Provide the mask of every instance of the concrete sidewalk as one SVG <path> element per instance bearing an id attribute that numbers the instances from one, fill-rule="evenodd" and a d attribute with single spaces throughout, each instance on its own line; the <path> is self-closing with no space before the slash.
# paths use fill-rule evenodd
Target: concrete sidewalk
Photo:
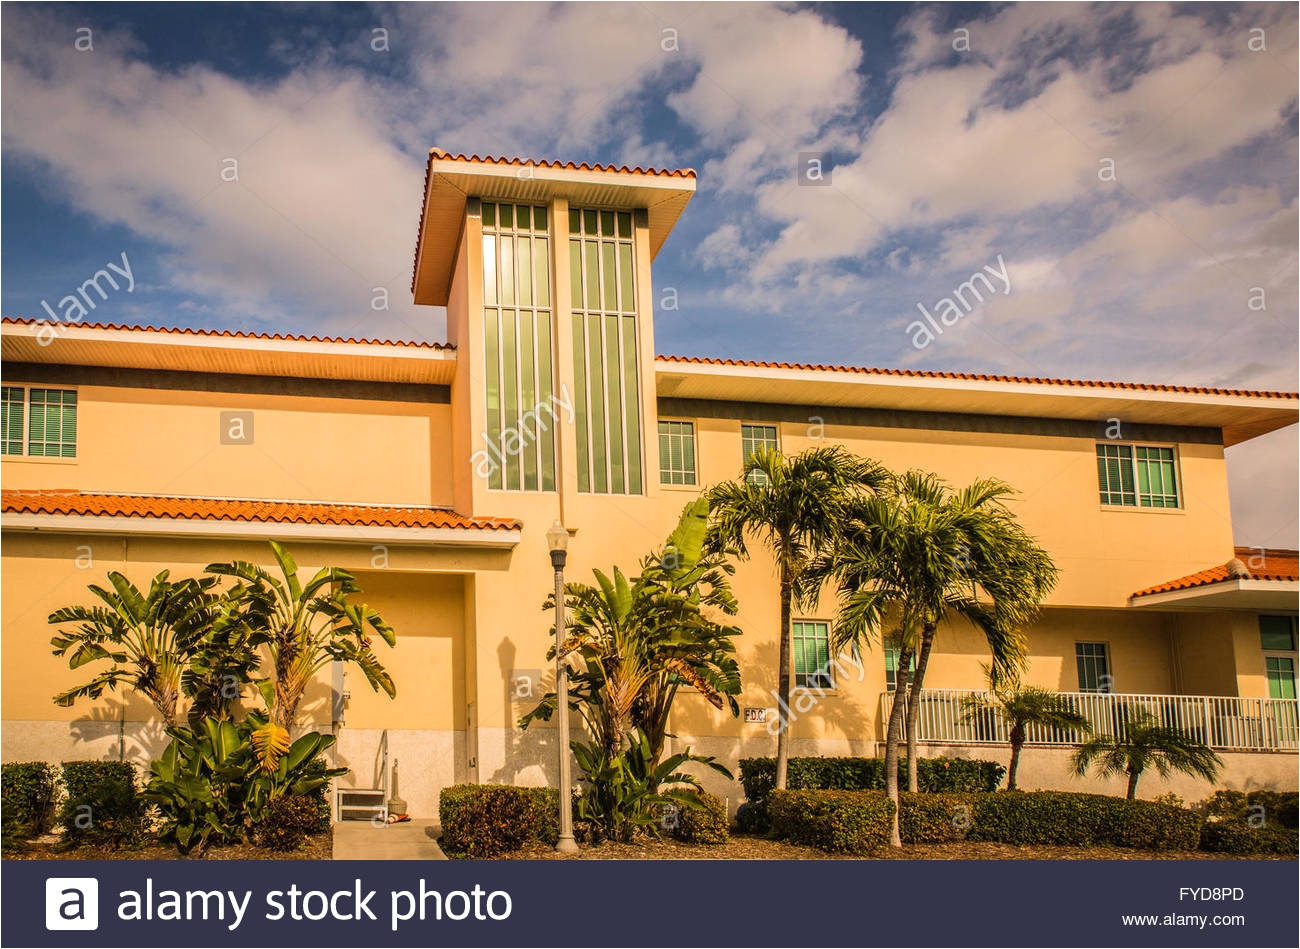
<path id="1" fill-rule="evenodd" d="M 416 819 L 409 822 L 386 825 L 374 825 L 367 821 L 346 821 L 333 824 L 333 860 L 446 860 L 435 839 L 439 829 L 436 821 L 431 819 Z"/>

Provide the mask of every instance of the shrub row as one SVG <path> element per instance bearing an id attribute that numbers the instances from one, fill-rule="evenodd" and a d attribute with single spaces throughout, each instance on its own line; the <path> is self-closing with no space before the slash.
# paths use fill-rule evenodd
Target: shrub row
<path id="1" fill-rule="evenodd" d="M 1260 790 L 1245 792 L 1234 790 L 1219 790 L 1198 806 L 1208 819 L 1216 819 L 1240 821 L 1249 825 L 1297 829 L 1300 792 L 1287 792 Z"/>
<path id="2" fill-rule="evenodd" d="M 1296 830 L 1273 825 L 1253 826 L 1244 821 L 1230 820 L 1206 821 L 1201 833 L 1199 848 L 1206 851 L 1241 855 L 1265 854 L 1296 855 L 1299 850 Z"/>
<path id="3" fill-rule="evenodd" d="M 1044 791 L 989 794 L 900 794 L 900 833 L 904 843 L 938 843 L 961 839 L 1022 845 L 1110 846 L 1162 850 L 1194 850 L 1201 844 L 1203 819 L 1197 812 L 1160 803 L 1089 794 Z M 893 805 L 878 791 L 772 791 L 768 801 L 772 830 L 778 836 L 831 851 L 865 853 L 887 844 Z"/>
<path id="4" fill-rule="evenodd" d="M 487 784 L 483 785 L 463 784 L 444 788 L 440 795 L 439 812 L 442 834 L 440 845 L 444 853 L 451 858 L 489 858 L 520 849 L 530 842 L 555 843 L 558 838 L 559 797 L 556 789 Z"/>
<path id="5" fill-rule="evenodd" d="M 1162 850 L 1195 850 L 1199 846 L 1203 817 L 1194 811 L 1162 803 L 1075 792 L 1033 791 L 971 797 L 970 828 L 965 839 L 1022 845 L 1035 844 L 1079 846 L 1107 845 L 1126 848 Z"/>
<path id="6" fill-rule="evenodd" d="M 834 757 L 796 757 L 788 760 L 787 790 L 885 790 L 884 758 Z M 991 792 L 999 786 L 1006 770 L 1003 765 L 987 760 L 951 758 L 922 758 L 917 761 L 919 791 L 925 793 L 970 792 Z M 764 831 L 769 827 L 767 800 L 775 785 L 775 758 L 747 758 L 740 761 L 740 772 L 747 802 L 737 817 L 739 828 L 748 831 Z M 907 763 L 903 758 L 899 766 L 900 775 L 906 781 Z"/>
<path id="7" fill-rule="evenodd" d="M 888 845 L 894 806 L 883 793 L 834 790 L 773 790 L 766 801 L 773 831 L 776 836 L 831 852 L 858 854 L 868 853 Z"/>
<path id="8" fill-rule="evenodd" d="M 148 805 L 139 796 L 138 774 L 132 763 L 116 761 L 69 761 L 62 764 L 59 771 L 52 765 L 42 762 L 4 764 L 0 785 L 3 789 L 2 811 L 5 836 L 17 840 L 29 839 L 49 830 L 52 819 L 63 828 L 65 841 L 78 845 L 88 844 L 114 847 L 141 841 L 151 825 Z M 62 800 L 55 815 L 54 805 L 60 783 L 62 787 Z"/>

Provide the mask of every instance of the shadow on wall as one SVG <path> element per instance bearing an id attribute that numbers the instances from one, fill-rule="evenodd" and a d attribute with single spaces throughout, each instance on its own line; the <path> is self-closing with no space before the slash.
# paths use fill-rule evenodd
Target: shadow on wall
<path id="1" fill-rule="evenodd" d="M 81 760 L 123 760 L 132 762 L 147 771 L 151 761 L 159 756 L 169 741 L 163 723 L 157 720 L 135 721 L 123 719 L 122 710 L 108 707 L 98 707 L 70 723 L 69 731 L 75 746 L 86 748 L 85 752 L 74 752 L 74 758 Z"/>
<path id="2" fill-rule="evenodd" d="M 505 725 L 501 766 L 485 778 L 484 782 L 526 786 L 558 786 L 558 756 L 557 729 L 538 722 L 525 731 L 517 726 L 518 719 L 533 708 L 543 696 L 555 689 L 555 669 L 542 670 L 542 675 L 527 688 L 512 679 L 511 673 L 517 670 L 517 649 L 510 637 L 504 637 L 497 650 L 505 710 L 509 719 Z M 572 719 L 574 739 L 581 736 L 581 725 Z"/>

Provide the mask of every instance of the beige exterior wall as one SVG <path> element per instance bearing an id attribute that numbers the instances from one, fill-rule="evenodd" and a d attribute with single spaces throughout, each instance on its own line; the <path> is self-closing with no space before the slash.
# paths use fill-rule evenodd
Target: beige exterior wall
<path id="1" fill-rule="evenodd" d="M 6 457 L 0 467 L 5 489 L 71 489 L 87 492 L 452 506 L 452 460 L 443 447 L 450 443 L 451 410 L 446 404 L 75 385 L 78 393 L 78 442 L 76 459 L 34 459 Z M 252 444 L 222 444 L 221 412 L 252 411 Z"/>

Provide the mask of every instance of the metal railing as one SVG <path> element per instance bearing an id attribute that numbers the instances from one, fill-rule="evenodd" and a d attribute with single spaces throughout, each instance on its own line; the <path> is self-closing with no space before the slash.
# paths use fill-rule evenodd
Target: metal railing
<path id="1" fill-rule="evenodd" d="M 1297 700 L 1185 695 L 1098 693 L 1057 693 L 1091 724 L 1094 736 L 1123 736 L 1126 722 L 1145 713 L 1164 726 L 1173 727 L 1221 751 L 1297 751 L 1300 728 Z M 960 744 L 1007 744 L 1009 729 L 1000 709 L 986 704 L 988 692 L 959 690 L 921 690 L 917 741 Z M 1027 744 L 1069 746 L 1088 739 L 1075 730 L 1032 726 L 1028 729 Z M 894 692 L 881 693 L 881 731 L 885 728 L 892 708 Z"/>

